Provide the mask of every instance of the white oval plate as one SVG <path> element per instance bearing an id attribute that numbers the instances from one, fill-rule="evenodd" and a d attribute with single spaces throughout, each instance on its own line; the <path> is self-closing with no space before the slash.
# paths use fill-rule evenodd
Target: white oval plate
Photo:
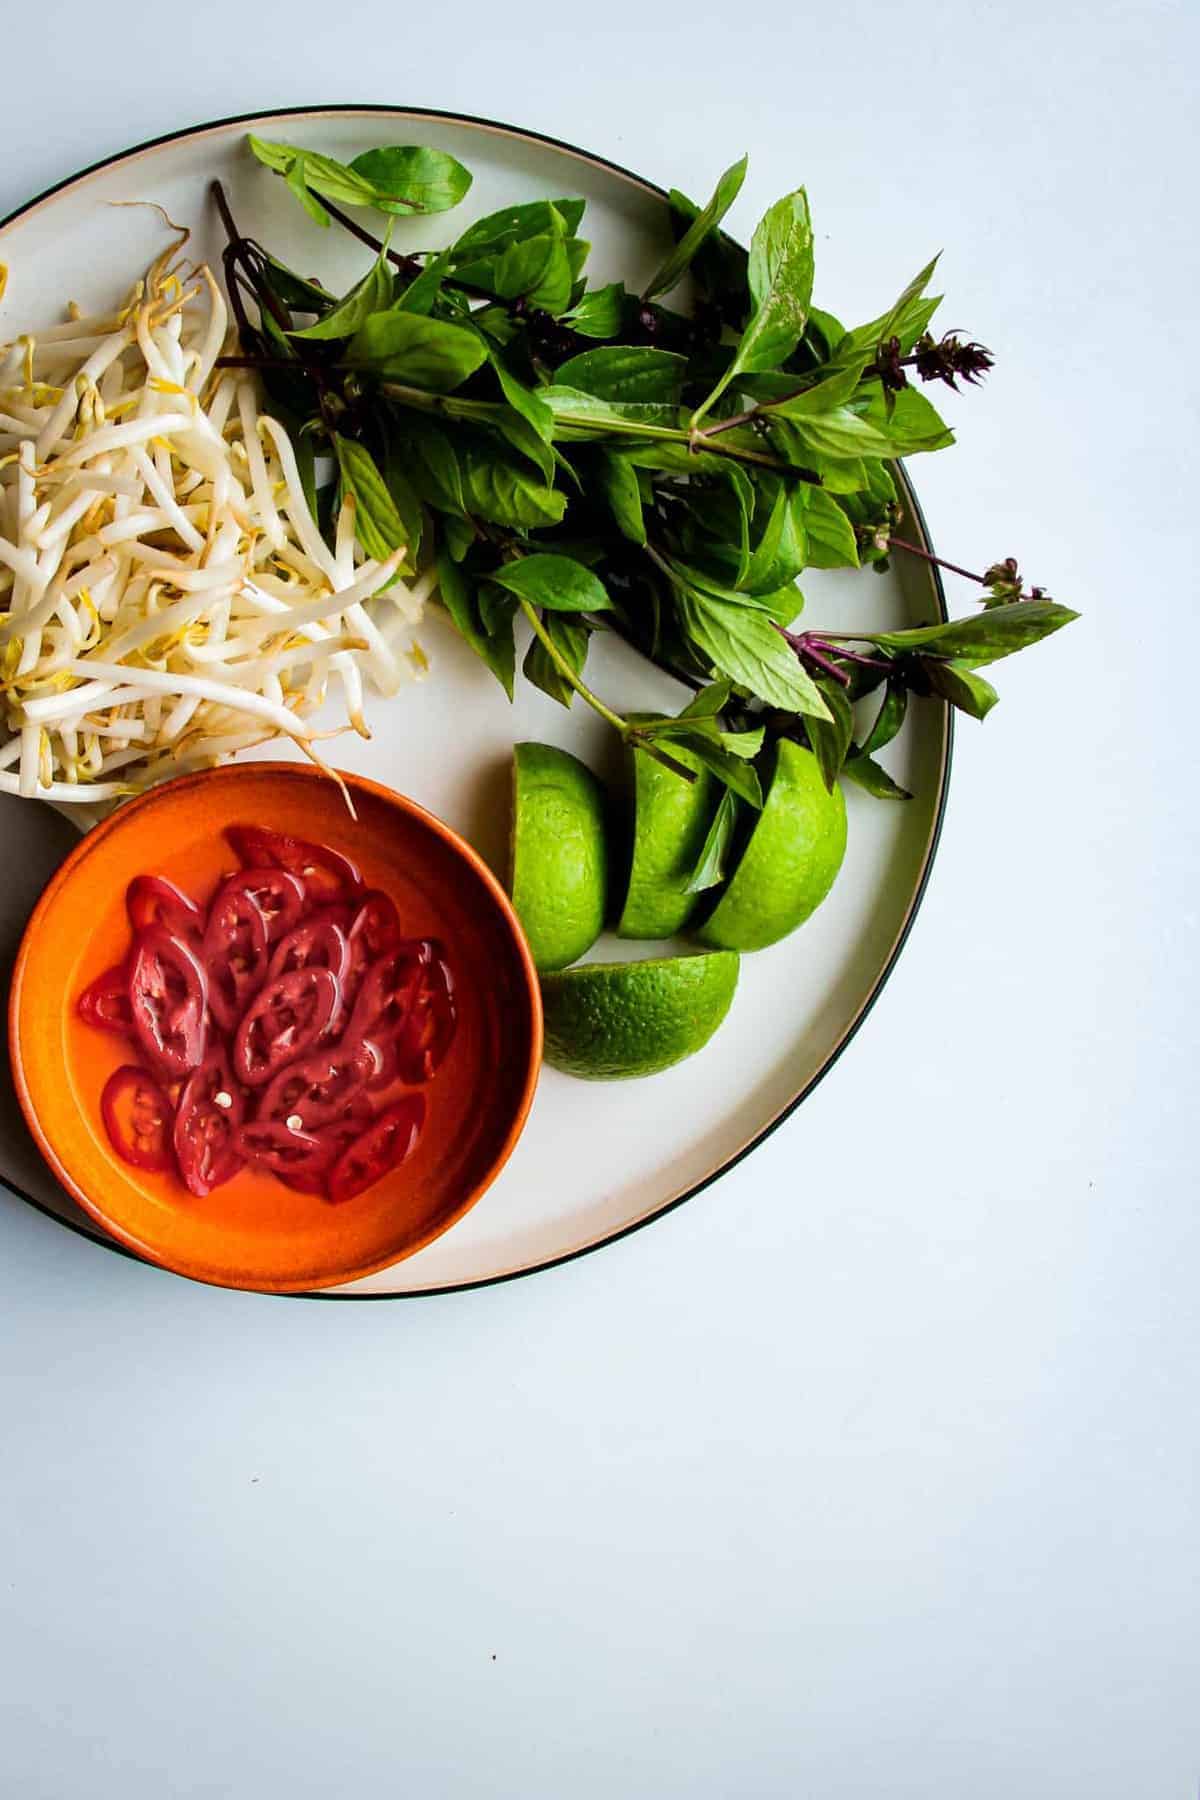
<path id="1" fill-rule="evenodd" d="M 917 797 L 906 804 L 881 802 L 848 787 L 849 848 L 832 897 L 802 930 L 771 950 L 745 958 L 733 1011 L 706 1051 L 672 1070 L 642 1082 L 593 1085 L 545 1070 L 527 1131 L 497 1184 L 454 1230 L 409 1260 L 336 1292 L 351 1298 L 401 1296 L 482 1284 L 540 1269 L 611 1241 L 699 1191 L 753 1147 L 795 1107 L 843 1050 L 888 976 L 920 900 L 936 844 L 948 774 L 951 723 L 943 704 L 918 704 L 885 759 L 892 774 Z M 192 229 L 198 251 L 215 259 L 223 242 L 207 190 L 214 175 L 227 185 L 239 223 L 289 263 L 344 288 L 370 257 L 335 227 L 322 235 L 244 145 L 248 129 L 347 159 L 378 142 L 425 142 L 455 153 L 476 177 L 467 200 L 452 217 L 399 223 L 397 247 L 433 245 L 505 203 L 557 194 L 584 196 L 591 269 L 599 280 L 648 277 L 669 240 L 660 190 L 610 163 L 535 135 L 463 117 L 387 108 L 336 108 L 260 115 L 187 130 L 100 164 L 29 204 L 0 228 L 0 257 L 10 268 L 0 339 L 47 323 L 69 299 L 96 311 L 119 296 L 163 246 L 162 224 L 149 208 L 114 208 L 110 202 L 153 201 Z M 511 744 L 525 738 L 554 741 L 605 769 L 614 749 L 603 724 L 577 704 L 570 714 L 524 683 L 512 708 L 493 679 L 440 618 L 422 632 L 434 671 L 423 685 L 370 709 L 374 740 L 342 739 L 341 762 L 412 795 L 466 835 L 503 873 Z M 804 578 L 808 618 L 833 626 L 897 627 L 945 616 L 940 586 L 926 566 L 907 560 L 887 574 L 812 571 Z M 0 843 L 20 877 L 4 896 L 0 958 L 9 959 L 36 892 L 74 835 L 48 808 L 2 797 Z M 59 1188 L 32 1148 L 6 1080 L 0 1098 L 0 1175 L 33 1203 L 115 1251 Z M 588 667 L 598 689 L 628 711 L 669 705 L 685 696 L 614 640 L 601 637 Z M 639 958 L 653 949 L 608 939 L 593 957 Z M 925 533 L 910 494 L 909 533 Z"/>

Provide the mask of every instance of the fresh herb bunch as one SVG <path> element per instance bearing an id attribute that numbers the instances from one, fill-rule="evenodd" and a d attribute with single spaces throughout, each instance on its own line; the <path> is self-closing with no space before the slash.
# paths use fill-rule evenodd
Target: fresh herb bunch
<path id="1" fill-rule="evenodd" d="M 336 222 L 378 251 L 369 272 L 342 298 L 290 271 L 238 229 L 217 187 L 229 239 L 224 266 L 244 353 L 226 362 L 255 366 L 300 448 L 310 498 L 325 521 L 350 494 L 364 551 L 378 557 L 404 546 L 409 570 L 436 558 L 442 602 L 460 632 L 512 696 L 517 615 L 532 629 L 524 675 L 566 706 L 579 694 L 623 736 L 693 779 L 669 747 L 684 745 L 729 791 L 696 880 L 717 881 L 738 800 L 762 805 L 757 760 L 768 736 L 790 735 L 814 749 L 830 787 L 840 774 L 882 798 L 906 797 L 874 758 L 902 725 L 909 694 L 936 695 L 981 719 L 998 697 L 979 669 L 1052 632 L 1077 615 L 1025 586 L 1011 557 L 971 576 L 983 589 L 983 611 L 948 623 L 892 632 L 791 629 L 804 601 L 796 580 L 805 569 L 884 564 L 891 553 L 928 554 L 902 539 L 894 459 L 954 442 L 922 386 L 978 382 L 993 363 L 988 350 L 956 333 L 932 335 L 931 261 L 882 315 L 852 330 L 812 304 L 813 236 L 805 190 L 789 193 L 764 214 L 747 253 L 719 229 L 745 178 L 746 158 L 727 170 L 703 209 L 671 192 L 675 247 L 642 291 L 587 284 L 582 200 L 562 198 L 518 204 L 478 220 L 442 251 L 403 255 L 344 212 L 345 205 L 396 215 L 447 210 L 465 195 L 472 177 L 452 156 L 419 146 L 374 149 L 349 164 L 251 136 L 253 154 L 281 175 L 317 224 Z M 583 679 L 592 634 L 611 629 L 697 694 L 679 717 L 626 720 Z M 874 725 L 856 742 L 852 701 L 882 689 Z M 697 300 L 688 314 L 662 303 L 688 273 Z M 315 477 L 322 457 L 337 471 L 321 491 Z"/>

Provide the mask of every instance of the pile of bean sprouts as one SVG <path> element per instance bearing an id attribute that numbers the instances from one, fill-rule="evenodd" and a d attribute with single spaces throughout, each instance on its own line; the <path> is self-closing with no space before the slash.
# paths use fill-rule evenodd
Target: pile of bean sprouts
<path id="1" fill-rule="evenodd" d="M 342 502 L 332 550 L 316 525 L 287 432 L 263 410 L 255 376 L 217 366 L 228 336 L 227 306 L 209 267 L 184 262 L 182 233 L 111 316 L 82 317 L 73 305 L 67 322 L 0 346 L 0 791 L 64 802 L 110 802 L 177 773 L 214 765 L 250 747 L 285 735 L 319 763 L 311 717 L 329 693 L 340 697 L 348 724 L 365 736 L 363 680 L 388 696 L 425 669 L 425 658 L 412 636 L 435 578 L 429 572 L 409 584 L 397 577 L 404 549 L 381 561 L 365 557 L 356 541 L 352 499 Z"/>

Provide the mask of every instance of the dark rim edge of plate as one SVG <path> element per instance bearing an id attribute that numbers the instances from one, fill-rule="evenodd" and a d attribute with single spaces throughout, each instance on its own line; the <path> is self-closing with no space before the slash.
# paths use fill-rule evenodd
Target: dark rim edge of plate
<path id="1" fill-rule="evenodd" d="M 256 1289 L 232 1290 L 259 1294 L 265 1299 L 363 1303 L 405 1301 L 460 1294 L 501 1285 L 563 1266 L 633 1235 L 700 1195 L 748 1157 L 786 1123 L 842 1057 L 874 1007 L 904 949 L 925 896 L 941 838 L 947 808 L 954 735 L 953 709 L 943 703 L 945 735 L 938 796 L 922 868 L 900 931 L 885 962 L 851 1024 L 821 1067 L 778 1114 L 744 1145 L 697 1182 L 642 1217 L 584 1245 L 527 1266 L 467 1281 L 397 1292 L 351 1293 L 330 1291 L 275 1296 Z M 666 190 L 619 163 L 542 132 L 475 115 L 431 108 L 366 102 L 259 109 L 184 127 L 110 154 L 52 184 L 0 220 L 0 232 L 58 194 L 102 170 L 165 145 L 231 126 L 275 118 L 350 114 L 417 117 L 477 127 L 549 147 L 612 172 L 665 201 Z M 117 1242 L 67 1218 L 7 1180 L 10 1190 L 44 1216 L 96 1246 L 162 1274 L 211 1286 L 146 1260 Z M 898 462 L 906 503 L 918 527 L 924 549 L 934 549 L 924 514 L 903 463 Z M 949 618 L 944 587 L 937 564 L 929 564 L 928 572 L 941 620 Z"/>

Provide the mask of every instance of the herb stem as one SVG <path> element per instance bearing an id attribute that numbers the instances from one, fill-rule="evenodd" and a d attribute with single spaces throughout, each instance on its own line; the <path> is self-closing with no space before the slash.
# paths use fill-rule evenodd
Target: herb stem
<path id="1" fill-rule="evenodd" d="M 626 720 L 607 706 L 582 680 L 556 645 L 542 623 L 536 609 L 530 601 L 522 596 L 519 603 L 535 634 L 560 674 L 585 702 L 612 726 L 624 739 L 631 729 Z"/>
<path id="2" fill-rule="evenodd" d="M 889 546 L 906 552 L 967 579 L 979 585 L 986 585 L 984 577 L 925 550 L 919 546 L 894 535 L 888 535 Z"/>
<path id="3" fill-rule="evenodd" d="M 416 258 L 405 256 L 385 246 L 381 240 L 363 227 L 326 197 L 322 196 L 321 203 L 332 218 L 363 244 L 379 253 L 384 253 L 396 268 L 411 278 L 420 272 L 420 265 Z"/>

